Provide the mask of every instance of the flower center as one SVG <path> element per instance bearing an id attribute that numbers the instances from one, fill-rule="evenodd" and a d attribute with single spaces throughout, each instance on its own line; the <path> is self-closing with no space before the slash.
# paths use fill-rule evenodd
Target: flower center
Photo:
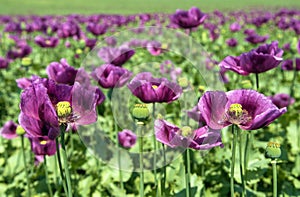
<path id="1" fill-rule="evenodd" d="M 156 85 L 152 85 L 152 87 L 154 90 L 158 88 L 158 86 Z"/>
<path id="2" fill-rule="evenodd" d="M 72 108 L 70 102 L 66 101 L 61 101 L 56 104 L 56 110 L 58 118 L 60 123 L 64 123 L 73 122 L 73 120 L 71 120 L 75 118 L 74 116 L 73 118 Z"/>
<path id="3" fill-rule="evenodd" d="M 235 103 L 236 104 L 231 104 L 228 110 L 225 114 L 224 121 L 227 121 L 233 124 L 239 125 L 241 124 L 245 124 L 251 120 L 251 117 L 249 115 L 247 110 L 243 109 L 241 104 Z"/>
<path id="4" fill-rule="evenodd" d="M 192 127 L 187 126 L 183 126 L 180 131 L 180 134 L 184 137 L 188 137 L 192 136 L 193 132 L 191 128 Z"/>
<path id="5" fill-rule="evenodd" d="M 47 143 L 47 141 L 46 140 L 42 140 L 41 142 L 40 140 L 40 145 L 46 145 Z"/>
<path id="6" fill-rule="evenodd" d="M 51 41 L 50 40 L 46 40 L 45 43 L 46 45 L 50 45 L 51 43 Z"/>

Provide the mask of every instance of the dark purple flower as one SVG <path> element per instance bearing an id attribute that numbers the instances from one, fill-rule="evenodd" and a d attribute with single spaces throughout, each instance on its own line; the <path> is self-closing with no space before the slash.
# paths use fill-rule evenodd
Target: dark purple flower
<path id="1" fill-rule="evenodd" d="M 112 65 L 113 64 L 105 64 L 101 66 L 96 68 L 91 74 L 93 78 L 97 81 L 100 86 L 104 88 L 108 88 L 121 87 L 125 85 L 125 84 L 130 78 L 132 74 L 131 72 L 124 68 Z"/>
<path id="2" fill-rule="evenodd" d="M 287 43 L 283 45 L 282 49 L 285 51 L 290 51 L 291 49 L 290 43 Z"/>
<path id="3" fill-rule="evenodd" d="M 103 61 L 108 64 L 112 64 L 116 66 L 121 66 L 127 61 L 134 55 L 135 51 L 126 47 L 113 48 L 109 47 L 104 47 L 100 49 L 98 53 L 99 57 L 102 58 Z"/>
<path id="4" fill-rule="evenodd" d="M 9 121 L 7 121 L 0 130 L 0 134 L 3 138 L 10 139 L 16 138 L 18 136 L 16 132 L 17 127 L 18 125 L 11 120 Z"/>
<path id="5" fill-rule="evenodd" d="M 136 133 L 135 135 L 132 131 L 128 130 L 124 129 L 126 130 L 124 130 L 120 132 L 118 132 L 118 140 L 121 146 L 126 148 L 130 148 L 135 145 L 137 138 Z"/>
<path id="6" fill-rule="evenodd" d="M 48 37 L 46 38 L 42 36 L 38 35 L 39 36 L 36 36 L 34 40 L 36 44 L 43 48 L 55 48 L 59 43 L 59 39 L 55 37 Z"/>
<path id="7" fill-rule="evenodd" d="M 268 35 L 264 36 L 261 36 L 255 33 L 250 35 L 249 35 L 244 39 L 247 41 L 253 44 L 264 43 L 269 37 Z"/>
<path id="8" fill-rule="evenodd" d="M 27 56 L 32 52 L 32 48 L 25 42 L 22 42 L 18 43 L 11 49 L 7 52 L 6 56 L 9 60 L 10 59 L 22 58 Z"/>
<path id="9" fill-rule="evenodd" d="M 185 148 L 189 148 L 199 150 L 205 150 L 210 149 L 217 146 L 223 146 L 221 140 L 221 136 L 220 131 L 210 129 L 206 126 L 197 129 L 193 131 L 190 127 L 186 126 L 180 128 L 164 120 L 155 120 L 155 135 L 157 140 L 162 143 L 172 148 L 180 147 Z"/>
<path id="10" fill-rule="evenodd" d="M 262 94 L 257 92 L 253 90 L 245 89 L 240 90 L 235 90 L 227 92 L 215 91 L 209 91 L 204 94 L 200 99 L 198 106 L 199 109 L 208 126 L 213 129 L 221 129 L 232 124 L 238 125 L 241 129 L 246 130 L 253 130 L 261 128 L 270 124 L 277 118 L 288 110 L 285 108 L 278 109 L 272 102 L 272 101 Z"/>
<path id="11" fill-rule="evenodd" d="M 147 72 L 143 72 L 138 74 L 137 74 L 128 85 L 128 87 L 132 93 L 133 94 L 137 97 L 143 102 L 146 103 L 163 102 L 167 102 L 169 103 L 174 101 L 178 99 L 180 96 L 182 92 L 182 88 L 177 84 L 169 81 L 165 78 L 153 78 L 151 73 Z"/>
<path id="12" fill-rule="evenodd" d="M 230 27 L 229 26 L 231 32 L 236 32 L 240 31 L 241 27 L 239 23 L 237 22 L 235 22 L 231 24 Z"/>
<path id="13" fill-rule="evenodd" d="M 231 38 L 226 40 L 226 44 L 230 47 L 236 47 L 238 43 L 236 39 L 235 38 Z"/>
<path id="14" fill-rule="evenodd" d="M 283 61 L 281 65 L 282 70 L 286 70 L 289 71 L 294 70 L 293 67 L 293 60 L 291 59 L 287 59 Z"/>
<path id="15" fill-rule="evenodd" d="M 295 99 L 291 97 L 290 96 L 290 95 L 284 93 L 280 93 L 269 97 L 273 103 L 275 105 L 279 108 L 281 108 L 288 107 L 288 106 L 293 104 L 295 101 Z"/>
<path id="16" fill-rule="evenodd" d="M 54 62 L 50 63 L 46 69 L 46 70 L 48 77 L 58 83 L 73 85 L 75 81 L 76 76 L 78 71 L 76 69 L 69 65 L 66 59 L 61 59 L 60 62 Z"/>
<path id="17" fill-rule="evenodd" d="M 260 73 L 265 72 L 276 67 L 281 63 L 282 59 L 283 50 L 278 48 L 278 42 L 273 42 L 270 44 L 266 44 L 262 45 L 257 48 L 250 51 L 251 52 L 244 53 L 237 57 L 229 56 L 227 56 L 224 60 L 220 62 L 219 66 L 223 69 L 223 71 L 231 70 L 239 74 L 244 75 L 248 75 L 251 73 Z"/>
<path id="18" fill-rule="evenodd" d="M 88 27 L 86 28 L 89 33 L 90 31 L 93 35 L 97 36 L 105 34 L 107 30 L 108 26 L 105 24 L 103 25 L 95 23 L 90 23 L 86 26 Z"/>
<path id="19" fill-rule="evenodd" d="M 190 29 L 198 26 L 203 23 L 207 16 L 207 14 L 203 13 L 196 7 L 193 7 L 188 10 L 189 11 L 180 10 L 176 10 L 175 14 L 171 15 L 171 22 L 179 27 L 186 29 Z"/>
<path id="20" fill-rule="evenodd" d="M 89 49 L 93 49 L 95 46 L 97 42 L 97 39 L 92 39 L 86 38 L 85 41 L 85 46 L 91 48 Z"/>
<path id="21" fill-rule="evenodd" d="M 19 123 L 26 132 L 29 137 L 47 137 L 52 140 L 56 138 L 59 134 L 59 124 L 74 124 L 82 125 L 94 123 L 97 119 L 97 115 L 95 108 L 99 95 L 97 92 L 97 87 L 92 86 L 82 85 L 77 82 L 72 86 L 61 84 L 57 84 L 52 80 L 44 79 L 40 79 L 33 82 L 32 85 L 25 89 L 21 95 L 21 102 L 20 104 L 21 112 L 19 116 Z"/>
<path id="22" fill-rule="evenodd" d="M 57 32 L 58 37 L 62 38 L 75 37 L 77 40 L 80 36 L 80 29 L 78 25 L 75 22 L 69 21 L 67 22 L 66 22 L 62 24 L 58 27 Z"/>
<path id="23" fill-rule="evenodd" d="M 9 62 L 6 58 L 0 57 L 0 69 L 6 69 L 8 67 L 9 63 Z"/>
<path id="24" fill-rule="evenodd" d="M 254 29 L 246 29 L 245 31 L 244 29 L 244 34 L 248 35 L 249 36 L 257 33 L 255 31 Z"/>

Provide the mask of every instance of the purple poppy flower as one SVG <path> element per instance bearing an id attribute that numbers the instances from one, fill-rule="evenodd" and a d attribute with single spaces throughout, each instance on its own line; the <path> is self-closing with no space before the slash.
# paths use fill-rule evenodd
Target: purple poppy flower
<path id="1" fill-rule="evenodd" d="M 3 138 L 10 139 L 16 138 L 18 135 L 16 134 L 16 130 L 18 125 L 11 120 L 9 122 L 8 120 L 0 130 L 0 134 Z"/>
<path id="2" fill-rule="evenodd" d="M 255 31 L 254 29 L 246 29 L 245 31 L 244 29 L 244 34 L 248 35 L 249 36 L 257 33 Z"/>
<path id="3" fill-rule="evenodd" d="M 112 64 L 116 66 L 121 66 L 127 61 L 134 55 L 135 51 L 126 47 L 113 48 L 109 47 L 104 47 L 99 50 L 98 55 L 104 62 L 108 64 Z"/>
<path id="4" fill-rule="evenodd" d="M 136 133 L 135 135 L 132 131 L 128 130 L 124 129 L 126 130 L 124 130 L 120 132 L 118 132 L 118 140 L 121 146 L 125 147 L 126 148 L 130 148 L 135 145 L 137 138 Z"/>
<path id="5" fill-rule="evenodd" d="M 95 23 L 90 23 L 86 26 L 88 27 L 86 28 L 88 32 L 90 32 L 95 36 L 97 36 L 105 34 L 107 30 L 108 26 L 105 24 L 103 25 Z"/>
<path id="6" fill-rule="evenodd" d="M 61 59 L 60 62 L 54 62 L 50 63 L 46 69 L 46 70 L 48 77 L 58 83 L 73 85 L 78 71 L 74 68 L 70 66 L 66 60 L 67 59 Z"/>
<path id="7" fill-rule="evenodd" d="M 78 25 L 75 22 L 69 21 L 67 22 L 66 22 L 60 25 L 57 30 L 57 34 L 59 38 L 63 38 L 74 37 L 78 39 L 80 36 L 80 29 Z"/>
<path id="8" fill-rule="evenodd" d="M 124 68 L 112 65 L 113 64 L 105 64 L 101 66 L 96 68 L 91 74 L 93 78 L 97 81 L 100 86 L 104 88 L 108 88 L 121 87 L 125 85 L 130 78 L 132 74 L 131 72 Z"/>
<path id="9" fill-rule="evenodd" d="M 165 78 L 153 78 L 151 73 L 149 72 L 144 72 L 137 74 L 128 85 L 128 87 L 132 93 L 133 94 L 137 97 L 143 102 L 146 103 L 163 102 L 167 102 L 169 103 L 174 101 L 178 99 L 182 93 L 182 88 L 177 84 L 169 81 Z"/>
<path id="10" fill-rule="evenodd" d="M 231 32 L 236 32 L 240 31 L 241 27 L 239 23 L 237 22 L 235 22 L 231 24 L 230 27 L 229 26 Z"/>
<path id="11" fill-rule="evenodd" d="M 254 33 L 250 35 L 248 35 L 245 39 L 245 40 L 253 44 L 264 43 L 269 37 L 268 35 L 264 36 L 261 36 L 255 33 Z"/>
<path id="12" fill-rule="evenodd" d="M 238 125 L 241 129 L 246 130 L 253 130 L 261 128 L 270 124 L 277 118 L 288 110 L 285 108 L 278 109 L 272 102 L 272 101 L 262 94 L 253 90 L 243 89 L 241 90 L 236 90 L 230 91 L 226 93 L 221 91 L 209 91 L 204 94 L 200 99 L 198 106 L 199 109 L 208 126 L 213 129 L 221 129 L 232 124 Z"/>
<path id="13" fill-rule="evenodd" d="M 0 57 L 0 69 L 6 69 L 8 67 L 9 63 L 9 62 L 6 58 Z"/>
<path id="14" fill-rule="evenodd" d="M 164 120 L 156 120 L 154 124 L 155 124 L 155 135 L 157 140 L 162 143 L 172 148 L 181 147 L 185 148 L 189 148 L 199 150 L 207 150 L 217 146 L 223 146 L 221 140 L 221 136 L 220 131 L 213 130 L 206 126 L 199 128 L 193 131 L 191 128 L 186 126 L 182 128 L 180 128 Z"/>
<path id="15" fill-rule="evenodd" d="M 276 67 L 281 63 L 282 59 L 283 50 L 278 48 L 278 42 L 273 42 L 270 44 L 266 44 L 262 45 L 257 48 L 250 51 L 251 52 L 244 53 L 237 57 L 229 56 L 227 56 L 224 60 L 220 62 L 219 66 L 224 70 L 222 71 L 231 70 L 242 75 L 248 75 L 251 73 L 260 73 L 265 72 L 271 69 Z"/>
<path id="16" fill-rule="evenodd" d="M 96 45 L 97 41 L 97 39 L 92 39 L 86 38 L 85 41 L 85 46 L 91 48 L 89 49 L 93 49 Z"/>
<path id="17" fill-rule="evenodd" d="M 198 26 L 203 23 L 207 16 L 207 14 L 203 13 L 196 7 L 193 7 L 188 10 L 189 11 L 180 10 L 176 10 L 175 14 L 171 15 L 170 20 L 171 18 L 171 22 L 179 27 L 186 29 L 190 29 Z"/>
<path id="18" fill-rule="evenodd" d="M 59 39 L 55 37 L 48 37 L 46 38 L 42 36 L 38 35 L 39 36 L 36 36 L 34 40 L 36 44 L 43 48 L 55 48 L 59 43 Z"/>
<path id="19" fill-rule="evenodd" d="M 22 58 L 27 56 L 32 52 L 32 48 L 25 42 L 22 42 L 18 43 L 11 49 L 7 52 L 6 57 L 9 59 L 13 59 Z"/>
<path id="20" fill-rule="evenodd" d="M 226 44 L 230 47 L 236 47 L 238 43 L 236 39 L 235 38 L 231 38 L 226 40 Z"/>
<path id="21" fill-rule="evenodd" d="M 287 43 L 283 45 L 282 49 L 285 51 L 290 51 L 291 50 L 291 46 L 290 45 L 292 44 L 289 43 Z"/>
<path id="22" fill-rule="evenodd" d="M 295 101 L 295 99 L 291 97 L 290 96 L 290 95 L 284 93 L 280 93 L 269 97 L 273 103 L 275 105 L 279 108 L 281 108 L 288 107 L 288 106 L 293 104 Z"/>
<path id="23" fill-rule="evenodd" d="M 77 82 L 75 82 L 74 86 L 70 86 L 63 84 L 57 84 L 52 80 L 44 79 L 40 79 L 33 82 L 32 85 L 24 90 L 21 95 L 21 105 L 20 103 L 21 112 L 19 116 L 19 120 L 20 124 L 30 137 L 42 137 L 46 136 L 53 141 L 59 134 L 59 125 L 61 124 L 82 125 L 94 123 L 97 119 L 97 115 L 95 109 L 96 104 L 99 99 L 99 95 L 97 92 L 97 87 L 92 86 L 82 85 Z"/>
<path id="24" fill-rule="evenodd" d="M 291 59 L 287 59 L 283 61 L 281 65 L 282 70 L 286 70 L 289 71 L 294 70 L 293 67 L 293 60 Z"/>
<path id="25" fill-rule="evenodd" d="M 150 54 L 154 56 L 160 55 L 163 51 L 163 49 L 161 47 L 161 43 L 156 41 L 150 41 L 149 43 L 148 41 L 147 47 L 146 47 Z"/>

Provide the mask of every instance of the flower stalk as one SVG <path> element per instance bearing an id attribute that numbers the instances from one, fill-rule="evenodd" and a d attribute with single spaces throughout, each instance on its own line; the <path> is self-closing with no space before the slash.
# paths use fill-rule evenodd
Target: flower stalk
<path id="1" fill-rule="evenodd" d="M 231 197 L 234 197 L 234 173 L 235 161 L 236 145 L 237 132 L 234 127 L 236 126 L 234 125 L 230 126 L 232 127 L 233 138 L 232 145 L 232 153 L 231 166 L 231 170 L 230 185 Z"/>
<path id="2" fill-rule="evenodd" d="M 143 167 L 144 169 L 143 162 L 143 128 L 144 124 L 141 122 L 136 123 L 138 124 L 139 143 L 139 155 L 140 171 L 140 197 L 144 197 L 144 171 Z"/>
<path id="3" fill-rule="evenodd" d="M 26 157 L 24 143 L 24 135 L 21 135 L 21 141 L 22 151 L 24 164 L 26 176 L 27 186 L 27 196 L 29 197 L 31 196 L 30 185 L 30 181 L 28 171 Z"/>
<path id="4" fill-rule="evenodd" d="M 68 164 L 67 155 L 65 145 L 65 125 L 61 126 L 61 139 L 62 155 L 64 163 L 64 167 L 66 178 L 67 185 L 68 191 L 68 197 L 72 197 L 72 188 L 70 174 Z"/>
<path id="5" fill-rule="evenodd" d="M 276 159 L 274 159 L 270 162 L 272 163 L 273 173 L 273 197 L 277 197 L 277 170 L 276 163 Z"/>
<path id="6" fill-rule="evenodd" d="M 189 148 L 187 148 L 184 155 L 184 160 L 185 170 L 185 174 L 186 190 L 186 197 L 190 197 L 191 196 L 190 189 L 191 188 L 190 183 L 190 170 L 191 172 L 190 167 L 190 153 Z"/>
<path id="7" fill-rule="evenodd" d="M 54 196 L 53 195 L 52 189 L 50 184 L 49 179 L 47 165 L 47 159 L 45 155 L 44 158 L 44 163 L 43 163 L 45 174 L 45 178 L 49 193 L 50 197 Z"/>

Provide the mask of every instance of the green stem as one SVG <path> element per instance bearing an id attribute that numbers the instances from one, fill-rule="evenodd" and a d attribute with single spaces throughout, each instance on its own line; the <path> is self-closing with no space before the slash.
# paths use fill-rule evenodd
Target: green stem
<path id="1" fill-rule="evenodd" d="M 154 151 L 153 164 L 154 172 L 155 186 L 157 189 L 158 190 L 157 184 L 158 186 L 157 173 L 156 165 L 157 163 L 157 156 L 156 158 L 157 146 L 155 132 L 155 128 L 153 128 L 153 138 L 152 136 L 153 140 Z M 152 108 L 153 106 L 152 111 L 153 122 L 155 119 L 155 103 L 153 103 Z M 157 191 L 156 191 L 157 193 L 159 192 Z"/>
<path id="2" fill-rule="evenodd" d="M 69 169 L 68 165 L 67 156 L 65 145 L 65 138 L 64 140 L 65 134 L 65 128 L 61 129 L 61 139 L 62 155 L 64 163 L 64 168 L 67 182 L 68 192 L 68 197 L 72 197 L 72 188 L 70 176 Z"/>
<path id="3" fill-rule="evenodd" d="M 139 155 L 140 171 L 140 197 L 144 197 L 144 171 L 143 166 L 144 168 L 143 163 L 143 124 L 137 126 L 140 128 L 138 128 L 139 132 Z"/>
<path id="4" fill-rule="evenodd" d="M 273 197 L 277 197 L 277 171 L 276 164 L 276 160 L 274 160 L 270 163 L 272 163 L 273 173 Z"/>
<path id="5" fill-rule="evenodd" d="M 191 186 L 190 185 L 190 152 L 188 148 L 187 149 L 185 152 L 184 159 L 185 163 L 184 161 L 185 167 L 185 174 L 186 190 L 186 197 L 190 197 L 191 196 L 190 191 Z"/>
<path id="6" fill-rule="evenodd" d="M 233 128 L 236 126 L 232 125 L 233 138 L 232 145 L 232 153 L 231 166 L 231 170 L 230 185 L 231 197 L 234 197 L 234 174 L 235 160 L 236 144 L 237 133 L 235 129 Z"/>
<path id="7" fill-rule="evenodd" d="M 245 148 L 244 153 L 244 171 L 245 173 L 244 178 L 246 182 L 247 180 L 248 172 L 247 170 L 249 157 L 249 153 L 250 147 L 252 140 L 252 135 L 253 137 L 252 133 L 251 133 L 247 131 L 246 136 Z"/>
<path id="8" fill-rule="evenodd" d="M 123 176 L 122 172 L 121 159 L 121 146 L 118 140 L 118 126 L 115 120 L 114 123 L 114 124 L 116 136 L 116 143 L 118 146 L 118 164 L 119 174 L 119 178 L 121 190 L 124 190 Z"/>
<path id="9" fill-rule="evenodd" d="M 49 182 L 49 179 L 47 165 L 47 160 L 45 155 L 44 157 L 44 161 L 43 166 L 44 164 L 45 178 L 46 182 L 50 196 L 51 197 L 53 196 L 53 194 L 51 186 Z"/>
<path id="10" fill-rule="evenodd" d="M 256 75 L 256 88 L 258 91 L 259 87 L 259 74 L 258 73 L 254 74 Z"/>
<path id="11" fill-rule="evenodd" d="M 162 144 L 163 152 L 163 178 L 161 182 L 162 194 L 162 196 L 166 196 L 165 191 L 165 189 L 166 185 L 165 187 L 166 179 L 166 157 L 165 150 L 165 146 L 166 145 Z"/>
<path id="12" fill-rule="evenodd" d="M 66 196 L 68 195 L 68 192 L 64 176 L 62 166 L 61 158 L 60 154 L 60 150 L 59 145 L 58 138 L 56 138 L 56 145 L 57 155 L 57 159 L 59 166 L 60 173 L 63 185 L 63 186 Z"/>
<path id="13" fill-rule="evenodd" d="M 242 140 L 241 131 L 238 132 L 239 142 L 239 155 L 240 163 L 239 161 L 240 165 L 240 173 L 242 185 L 242 196 L 246 196 L 246 191 L 245 187 L 244 174 L 243 164 L 242 151 Z"/>
<path id="14" fill-rule="evenodd" d="M 29 197 L 31 196 L 30 185 L 30 181 L 28 171 L 26 159 L 26 157 L 24 143 L 24 135 L 21 136 L 21 141 L 22 151 L 24 164 L 26 176 L 27 186 L 27 196 Z"/>

